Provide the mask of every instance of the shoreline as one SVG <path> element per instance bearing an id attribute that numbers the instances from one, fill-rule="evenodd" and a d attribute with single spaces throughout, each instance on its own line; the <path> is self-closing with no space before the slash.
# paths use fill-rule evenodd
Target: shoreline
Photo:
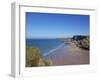
<path id="1" fill-rule="evenodd" d="M 76 46 L 74 45 L 76 44 L 70 43 L 69 45 L 65 44 L 54 51 L 49 54 L 43 57 L 46 59 L 48 59 L 52 60 L 53 64 L 53 66 L 56 66 L 59 65 L 57 66 L 62 65 L 71 65 L 84 64 L 89 64 L 89 51 L 81 49 Z"/>
<path id="2" fill-rule="evenodd" d="M 63 44 L 60 45 L 46 53 L 43 53 L 43 55 L 44 57 L 50 55 L 50 53 L 52 53 L 61 47 L 65 45 Z"/>

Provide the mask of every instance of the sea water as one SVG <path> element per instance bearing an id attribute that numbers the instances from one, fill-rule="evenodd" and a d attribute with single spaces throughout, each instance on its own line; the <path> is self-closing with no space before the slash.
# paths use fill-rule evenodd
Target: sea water
<path id="1" fill-rule="evenodd" d="M 26 46 L 33 47 L 35 47 L 39 49 L 41 54 L 43 55 L 47 55 L 48 53 L 53 51 L 58 47 L 59 47 L 64 43 L 59 39 L 26 39 Z"/>

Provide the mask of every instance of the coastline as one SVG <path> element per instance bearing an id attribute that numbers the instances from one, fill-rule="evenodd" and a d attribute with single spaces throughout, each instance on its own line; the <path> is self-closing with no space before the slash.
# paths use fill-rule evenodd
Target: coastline
<path id="1" fill-rule="evenodd" d="M 74 65 L 85 64 L 89 64 L 89 51 L 87 50 L 82 49 L 77 47 L 77 46 L 74 45 L 76 44 L 71 43 L 67 45 L 66 44 L 53 51 L 50 51 L 52 52 L 47 55 L 43 57 L 46 59 L 48 59 L 52 60 L 53 64 L 53 66 L 56 66 L 59 65 L 57 66 L 62 65 Z"/>
<path id="2" fill-rule="evenodd" d="M 46 53 L 43 53 L 43 56 L 47 56 L 53 54 L 53 52 L 62 47 L 63 46 L 65 45 L 63 44 L 60 45 Z"/>

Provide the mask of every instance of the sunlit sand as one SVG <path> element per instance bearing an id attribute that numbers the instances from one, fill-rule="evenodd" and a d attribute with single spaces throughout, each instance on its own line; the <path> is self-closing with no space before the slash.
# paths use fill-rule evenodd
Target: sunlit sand
<path id="1" fill-rule="evenodd" d="M 82 49 L 77 47 L 72 43 L 68 44 L 66 46 L 66 44 L 61 47 L 53 52 L 46 56 L 44 56 L 44 58 L 49 59 L 51 59 L 53 63 L 53 65 L 56 65 L 54 66 L 59 65 L 74 65 L 85 64 L 89 64 L 89 51 L 87 50 Z"/>

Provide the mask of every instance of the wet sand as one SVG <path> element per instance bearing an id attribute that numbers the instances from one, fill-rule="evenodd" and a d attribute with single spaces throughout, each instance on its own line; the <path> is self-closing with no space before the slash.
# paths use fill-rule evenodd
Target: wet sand
<path id="1" fill-rule="evenodd" d="M 46 56 L 44 56 L 45 59 L 49 59 L 53 61 L 52 62 L 54 66 L 61 65 L 72 65 L 85 64 L 89 64 L 89 51 L 87 50 L 82 49 L 77 47 L 72 43 L 68 44 L 66 44 L 62 46 L 53 52 Z"/>

